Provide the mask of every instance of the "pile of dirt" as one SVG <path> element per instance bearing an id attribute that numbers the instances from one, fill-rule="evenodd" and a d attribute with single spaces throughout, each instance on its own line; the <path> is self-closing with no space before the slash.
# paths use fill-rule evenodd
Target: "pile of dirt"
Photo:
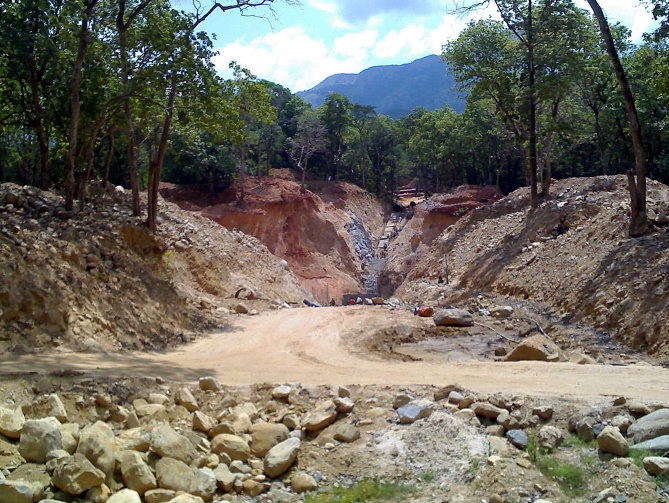
<path id="1" fill-rule="evenodd" d="M 130 198 L 122 189 L 93 187 L 90 203 L 82 211 L 66 212 L 63 198 L 55 193 L 11 184 L 0 185 L 0 351 L 13 350 L 20 353 L 52 349 L 99 350 L 155 349 L 194 339 L 197 332 L 225 325 L 229 306 L 238 292 L 264 306 L 301 301 L 304 294 L 293 274 L 256 239 L 238 232 L 232 232 L 202 217 L 180 210 L 176 205 L 160 202 L 160 232 L 154 236 L 148 232 L 142 220 L 131 215 Z"/>
<path id="2" fill-rule="evenodd" d="M 518 298 L 542 302 L 551 307 L 554 315 L 566 322 L 579 321 L 608 333 L 634 347 L 643 348 L 665 360 L 669 354 L 669 326 L 666 313 L 669 306 L 669 237 L 665 227 L 659 226 L 654 233 L 638 239 L 628 238 L 628 227 L 630 211 L 626 177 L 573 178 L 555 182 L 550 198 L 542 202 L 537 211 L 530 211 L 528 188 L 520 189 L 494 204 L 471 212 L 436 239 L 429 250 L 417 261 L 397 295 L 412 303 L 426 296 L 446 302 L 463 293 L 437 282 L 443 270 L 448 270 L 451 284 L 460 289 L 490 291 Z M 666 222 L 669 211 L 669 187 L 650 180 L 648 186 L 649 216 L 660 225 Z"/>
<path id="3" fill-rule="evenodd" d="M 354 185 L 334 182 L 309 182 L 307 190 L 284 173 L 271 177 L 248 177 L 245 187 L 245 198 L 240 202 L 239 185 L 217 194 L 211 194 L 203 187 L 179 187 L 162 184 L 161 193 L 166 199 L 179 204 L 182 208 L 197 212 L 231 230 L 236 229 L 257 238 L 275 255 L 287 261 L 290 269 L 300 280 L 301 286 L 310 291 L 315 301 L 327 304 L 332 298 L 339 299 L 343 294 L 362 291 L 360 280 L 369 262 L 369 247 L 364 244 L 376 240 L 382 230 L 386 208 L 378 199 Z"/>

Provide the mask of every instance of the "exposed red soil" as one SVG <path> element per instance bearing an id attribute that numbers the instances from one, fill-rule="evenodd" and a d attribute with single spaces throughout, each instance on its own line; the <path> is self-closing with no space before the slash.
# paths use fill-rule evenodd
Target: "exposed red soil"
<path id="1" fill-rule="evenodd" d="M 203 186 L 178 187 L 164 183 L 160 194 L 168 200 L 179 204 L 182 208 L 197 212 L 231 230 L 236 229 L 259 239 L 275 255 L 287 261 L 290 268 L 299 279 L 302 286 L 309 291 L 318 302 L 327 303 L 331 298 L 339 299 L 343 294 L 361 291 L 362 287 L 359 281 L 363 271 L 363 263 L 357 253 L 351 236 L 345 227 L 357 216 L 364 222 L 367 230 L 374 239 L 378 238 L 384 223 L 385 207 L 376 198 L 354 185 L 334 182 L 309 182 L 308 189 L 295 182 L 289 171 L 281 170 L 272 177 L 248 177 L 245 186 L 246 197 L 240 202 L 239 186 L 234 186 L 219 194 L 210 194 Z"/>

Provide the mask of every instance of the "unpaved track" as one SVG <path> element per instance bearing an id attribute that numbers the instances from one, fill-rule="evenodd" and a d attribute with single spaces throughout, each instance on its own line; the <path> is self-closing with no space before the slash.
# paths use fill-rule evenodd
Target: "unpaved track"
<path id="1" fill-rule="evenodd" d="M 399 324 L 412 325 L 431 324 L 433 320 L 414 317 L 409 311 L 362 306 L 352 306 L 343 308 L 293 309 L 266 312 L 256 316 L 239 316 L 234 318 L 231 330 L 202 338 L 196 342 L 169 353 L 100 354 L 54 353 L 47 355 L 1 356 L 0 363 L 3 373 L 20 372 L 44 372 L 69 369 L 83 371 L 90 375 L 119 376 L 125 375 L 153 377 L 157 376 L 176 381 L 193 381 L 204 375 L 215 375 L 225 385 L 243 385 L 261 382 L 281 383 L 298 382 L 309 384 L 353 384 L 402 385 L 425 384 L 443 385 L 456 382 L 467 389 L 484 393 L 503 392 L 537 395 L 560 395 L 592 399 L 605 397 L 624 396 L 632 399 L 669 401 L 669 369 L 644 365 L 622 366 L 532 362 L 506 363 L 479 362 L 435 363 L 394 361 L 363 353 L 360 343 L 370 331 Z"/>

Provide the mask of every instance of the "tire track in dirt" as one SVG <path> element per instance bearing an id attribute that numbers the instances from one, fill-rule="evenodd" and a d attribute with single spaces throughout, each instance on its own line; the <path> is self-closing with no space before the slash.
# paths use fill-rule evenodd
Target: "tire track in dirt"
<path id="1" fill-rule="evenodd" d="M 428 326 L 432 320 L 415 317 L 408 311 L 362 306 L 269 311 L 256 316 L 240 316 L 232 319 L 232 330 L 211 335 L 167 353 L 92 354 L 70 353 L 52 353 L 44 355 L 1 355 L 0 362 L 3 373 L 22 372 L 46 373 L 57 370 L 72 369 L 92 375 L 161 377 L 179 381 L 193 381 L 202 376 L 214 375 L 223 383 L 229 385 L 245 385 L 260 382 L 284 383 L 299 382 L 307 384 L 416 385 L 421 384 L 444 385 L 455 382 L 467 389 L 483 393 L 508 392 L 523 394 L 596 398 L 619 396 L 642 400 L 669 400 L 669 369 L 647 365 L 614 366 L 610 365 L 578 365 L 566 363 L 524 362 L 465 362 L 439 363 L 419 361 L 409 362 L 382 359 L 377 355 L 360 353 L 361 343 L 367 333 L 401 324 L 412 326 Z"/>

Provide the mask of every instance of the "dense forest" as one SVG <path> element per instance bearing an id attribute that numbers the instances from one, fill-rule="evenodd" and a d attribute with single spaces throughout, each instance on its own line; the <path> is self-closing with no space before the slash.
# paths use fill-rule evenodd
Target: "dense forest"
<path id="1" fill-rule="evenodd" d="M 271 5 L 271 0 L 238 0 L 232 3 L 204 2 L 192 13 L 173 8 L 167 0 L 17 0 L 0 4 L 0 180 L 64 189 L 68 211 L 84 200 L 87 183 L 94 178 L 132 188 L 136 214 L 141 214 L 139 191 L 149 189 L 149 226 L 154 229 L 158 181 L 206 184 L 214 192 L 249 174 L 268 175 L 272 168 L 293 168 L 319 178 L 353 182 L 383 197 L 410 179 L 430 193 L 462 184 L 497 184 L 507 192 L 531 181 L 533 174 L 541 188 L 539 198 L 548 194 L 551 178 L 624 173 L 635 168 L 635 152 L 625 106 L 598 23 L 591 12 L 577 8 L 571 0 L 496 0 L 503 19 L 472 21 L 457 39 L 444 45 L 442 57 L 454 71 L 461 92 L 468 96 L 465 112 L 417 109 L 396 121 L 334 93 L 317 110 L 279 84 L 260 80 L 233 62 L 234 79 L 221 79 L 214 70 L 212 40 L 198 28 L 209 16 L 224 16 L 227 9 L 258 10 Z M 612 24 L 610 31 L 635 100 L 644 141 L 647 176 L 669 183 L 669 134 L 666 129 L 669 98 L 669 47 L 667 43 L 668 0 L 655 0 L 646 4 L 661 25 L 640 44 L 631 43 L 628 29 Z"/>

